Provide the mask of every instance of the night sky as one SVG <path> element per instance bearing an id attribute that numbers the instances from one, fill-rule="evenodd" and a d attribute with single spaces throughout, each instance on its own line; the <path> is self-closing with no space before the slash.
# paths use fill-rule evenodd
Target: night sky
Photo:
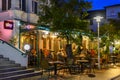
<path id="1" fill-rule="evenodd" d="M 93 6 L 92 10 L 104 9 L 105 5 L 106 6 L 117 4 L 120 4 L 120 0 L 89 0 L 87 1 L 92 1 L 92 6 Z"/>

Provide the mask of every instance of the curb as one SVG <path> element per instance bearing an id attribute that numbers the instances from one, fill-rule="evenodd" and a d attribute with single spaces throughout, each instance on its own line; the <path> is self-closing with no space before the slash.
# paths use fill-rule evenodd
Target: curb
<path id="1" fill-rule="evenodd" d="M 120 75 L 116 76 L 110 79 L 111 80 L 120 80 Z"/>

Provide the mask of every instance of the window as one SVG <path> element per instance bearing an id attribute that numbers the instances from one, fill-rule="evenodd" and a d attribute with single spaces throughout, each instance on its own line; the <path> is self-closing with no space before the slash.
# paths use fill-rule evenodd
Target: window
<path id="1" fill-rule="evenodd" d="M 12 8 L 11 7 L 11 0 L 8 0 L 8 9 Z"/>
<path id="2" fill-rule="evenodd" d="M 2 9 L 3 11 L 6 10 L 6 0 L 2 0 Z"/>
<path id="3" fill-rule="evenodd" d="M 2 11 L 9 10 L 11 7 L 11 0 L 2 0 Z"/>
<path id="4" fill-rule="evenodd" d="M 38 3 L 36 1 L 32 1 L 32 12 L 36 13 L 37 15 Z"/>
<path id="5" fill-rule="evenodd" d="M 120 12 L 118 12 L 118 18 L 120 18 Z"/>
<path id="6" fill-rule="evenodd" d="M 91 18 L 90 23 L 90 25 L 93 25 L 93 20 Z"/>
<path id="7" fill-rule="evenodd" d="M 111 10 L 110 15 L 111 16 L 115 16 L 116 15 L 114 10 Z"/>
<path id="8" fill-rule="evenodd" d="M 20 8 L 22 11 L 26 11 L 26 0 L 19 0 L 19 4 Z"/>

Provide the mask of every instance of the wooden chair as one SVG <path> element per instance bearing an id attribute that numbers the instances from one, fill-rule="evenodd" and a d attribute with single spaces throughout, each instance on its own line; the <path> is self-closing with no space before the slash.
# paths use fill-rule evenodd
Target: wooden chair
<path id="1" fill-rule="evenodd" d="M 80 69 L 79 70 L 80 66 L 79 65 L 75 63 L 74 59 L 67 59 L 66 63 L 66 67 L 68 70 L 70 74 L 74 74 L 78 73 L 78 72 Z"/>
<path id="2" fill-rule="evenodd" d="M 42 59 L 40 66 L 42 69 L 43 73 L 46 72 L 48 72 L 48 80 L 50 76 L 51 78 L 51 73 L 54 69 L 54 66 L 51 66 L 48 61 L 49 60 L 45 59 L 43 61 Z"/>

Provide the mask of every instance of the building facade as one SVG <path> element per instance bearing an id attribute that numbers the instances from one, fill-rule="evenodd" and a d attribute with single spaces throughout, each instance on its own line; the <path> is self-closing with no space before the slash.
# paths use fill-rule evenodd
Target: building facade
<path id="1" fill-rule="evenodd" d="M 117 19 L 115 20 L 120 19 L 120 4 L 115 4 L 117 5 L 113 5 L 107 6 L 105 7 L 106 13 L 106 20 L 113 19 Z"/>
<path id="2" fill-rule="evenodd" d="M 89 14 L 88 19 L 90 21 L 90 28 L 92 31 L 97 32 L 98 29 L 96 20 L 94 19 L 94 17 L 99 16 L 103 17 L 103 19 L 101 19 L 101 21 L 100 21 L 100 26 L 102 26 L 103 24 L 105 24 L 105 23 L 109 23 L 110 20 L 114 20 L 116 21 L 119 22 L 120 19 L 120 4 L 110 5 L 109 6 L 105 6 L 105 8 L 101 10 L 92 10 L 92 11 L 88 11 Z M 97 40 L 96 43 L 95 42 L 92 43 L 92 41 L 90 42 L 91 44 L 90 46 L 94 46 L 95 47 L 96 44 L 97 44 Z M 98 47 L 96 46 L 96 47 Z M 95 44 L 95 45 L 94 44 Z"/>
<path id="3" fill-rule="evenodd" d="M 103 17 L 103 19 L 101 19 L 100 24 L 101 26 L 106 20 L 105 16 L 106 17 L 105 13 L 106 14 L 105 10 L 103 9 L 101 10 L 94 10 L 88 11 L 89 15 L 88 18 L 90 22 L 90 29 L 95 32 L 97 31 L 97 23 L 95 19 L 94 18 L 94 17 L 99 16 Z"/>
<path id="4" fill-rule="evenodd" d="M 25 51 L 24 48 L 25 45 L 28 44 L 30 45 L 30 50 L 35 50 L 35 53 L 39 53 L 40 48 L 41 49 L 45 49 L 57 52 L 58 50 L 63 48 L 64 49 L 66 44 L 66 40 L 58 38 L 56 38 L 56 34 L 48 31 L 50 30 L 41 26 L 36 26 L 37 22 L 39 18 L 38 14 L 40 11 L 40 9 L 38 8 L 40 4 L 44 4 L 37 1 L 40 1 L 38 0 L 0 0 L 0 37 L 1 39 L 11 43 L 16 47 L 24 51 Z M 105 7 L 105 10 L 101 10 L 89 11 L 90 29 L 94 31 L 97 31 L 97 24 L 95 20 L 93 18 L 99 15 L 100 16 L 104 17 L 104 18 L 100 23 L 101 26 L 107 20 L 112 18 L 113 19 L 119 19 L 120 17 L 120 5 L 112 5 L 114 6 L 109 6 Z M 85 38 L 83 42 L 84 45 L 88 45 L 87 39 Z M 43 3 L 48 5 L 50 4 L 49 0 L 46 0 L 46 3 Z"/>
<path id="5" fill-rule="evenodd" d="M 119 29 L 120 25 L 119 26 L 120 18 L 120 4 L 116 4 L 114 5 L 107 6 L 105 7 L 106 13 L 106 19 L 108 22 L 112 20 L 113 21 L 118 24 L 117 26 L 119 28 L 117 29 L 119 33 Z M 114 49 L 110 52 L 112 53 L 113 52 L 117 53 L 117 51 L 119 51 L 120 44 L 120 40 L 114 40 L 113 45 L 110 46 L 110 47 L 114 45 Z"/>
<path id="6" fill-rule="evenodd" d="M 0 0 L 0 22 L 1 34 L 1 38 L 5 40 L 5 41 L 9 41 L 12 36 L 13 38 L 13 36 L 18 38 L 20 36 L 16 36 L 18 35 L 20 31 L 19 32 L 19 27 L 21 27 L 21 22 L 28 23 L 31 25 L 31 23 L 37 23 L 38 18 L 37 13 L 37 9 L 38 5 L 36 1 L 34 0 Z M 6 32 L 9 34 L 4 34 L 4 32 Z M 6 28 L 7 26 L 8 28 L 8 29 Z M 11 29 L 10 27 L 11 24 Z M 26 25 L 25 26 L 26 28 Z"/>
<path id="7" fill-rule="evenodd" d="M 0 0 L 0 35 L 1 33 L 0 37 L 1 39 L 11 43 L 18 48 L 24 51 L 24 46 L 25 44 L 29 44 L 31 48 L 31 50 L 33 49 L 37 52 L 35 53 L 39 53 L 40 48 L 41 49 L 45 49 L 54 51 L 58 51 L 60 48 L 64 48 L 65 42 L 65 40 L 63 40 L 56 38 L 56 34 L 54 33 L 49 32 L 49 29 L 45 28 L 41 26 L 36 26 L 37 22 L 39 18 L 38 13 L 41 10 L 38 8 L 40 4 L 42 4 L 43 3 L 37 2 L 40 0 Z M 44 4 L 48 4 L 49 6 L 49 0 L 46 0 L 46 2 Z"/>

